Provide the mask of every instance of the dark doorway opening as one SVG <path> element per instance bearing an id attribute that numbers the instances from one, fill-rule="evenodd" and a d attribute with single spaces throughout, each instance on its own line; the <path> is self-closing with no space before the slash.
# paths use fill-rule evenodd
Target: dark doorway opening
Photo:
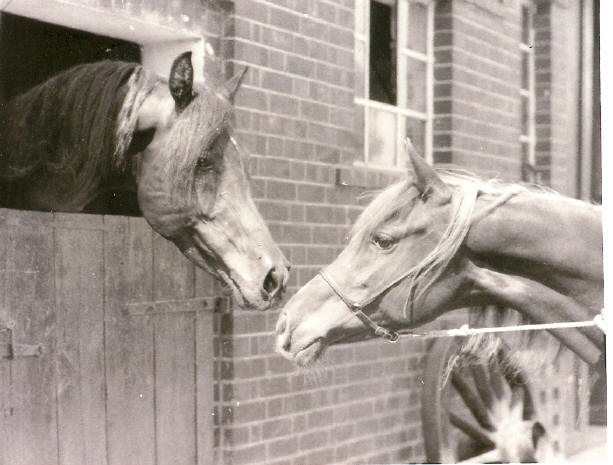
<path id="1" fill-rule="evenodd" d="M 76 65 L 104 60 L 118 60 L 141 63 L 141 52 L 139 44 L 43 22 L 3 12 L 0 17 L 0 102 L 6 102 L 12 98 L 23 93 L 60 72 Z M 136 193 L 122 190 L 114 190 L 100 195 L 94 202 L 86 207 L 85 212 L 90 213 L 140 216 Z"/>

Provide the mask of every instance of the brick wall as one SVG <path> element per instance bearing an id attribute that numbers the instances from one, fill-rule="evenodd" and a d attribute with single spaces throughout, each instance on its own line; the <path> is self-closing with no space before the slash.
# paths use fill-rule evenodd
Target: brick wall
<path id="1" fill-rule="evenodd" d="M 562 2 L 546 0 L 539 0 L 537 4 L 535 19 L 536 37 L 535 49 L 536 55 L 537 139 L 536 156 L 537 167 L 545 174 L 545 178 L 555 190 L 570 196 L 579 196 L 579 188 L 577 180 L 578 128 L 576 115 L 578 111 L 579 73 L 579 2 Z"/>
<path id="2" fill-rule="evenodd" d="M 471 0 L 437 1 L 435 20 L 435 82 L 434 161 L 464 166 L 483 176 L 497 176 L 510 181 L 520 180 L 520 59 L 519 40 L 520 36 L 519 9 L 517 2 L 491 2 Z"/>
<path id="3" fill-rule="evenodd" d="M 343 247 L 345 234 L 363 207 L 355 200 L 362 191 L 385 186 L 400 175 L 354 167 L 353 162 L 362 158 L 361 108 L 354 104 L 353 0 L 244 0 L 222 4 L 219 52 L 227 58 L 225 74 L 228 78 L 238 66 L 249 65 L 249 71 L 236 99 L 236 129 L 241 141 L 252 154 L 249 166 L 254 197 L 274 236 L 293 265 L 288 295 L 304 284 L 323 266 L 332 261 Z M 254 314 L 235 309 L 230 313 L 219 313 L 216 319 L 216 386 L 215 439 L 218 464 L 386 463 L 424 460 L 420 406 L 422 366 L 427 347 L 423 342 L 403 342 L 394 346 L 379 340 L 334 347 L 320 367 L 309 373 L 302 372 L 274 353 L 272 333 L 279 313 Z M 434 160 L 440 163 L 455 163 L 485 176 L 496 175 L 511 181 L 520 179 L 520 12 L 517 1 L 497 3 L 479 0 L 439 0 L 435 9 L 435 91 Z M 568 398 L 565 379 L 538 394 L 542 404 L 549 406 Z M 557 433 L 563 420 L 551 418 L 546 420 Z"/>
<path id="4" fill-rule="evenodd" d="M 365 188 L 381 187 L 393 180 L 393 175 L 352 168 L 353 161 L 361 158 L 362 134 L 355 132 L 353 40 L 353 0 L 336 1 L 291 0 L 261 1 L 237 0 L 227 18 L 233 28 L 224 38 L 225 50 L 232 51 L 230 67 L 248 64 L 250 69 L 236 99 L 236 128 L 241 141 L 252 153 L 250 165 L 253 195 L 274 236 L 292 264 L 289 295 L 306 282 L 341 251 L 348 229 L 361 209 L 356 198 Z M 292 464 L 355 462 L 369 463 L 424 459 L 420 427 L 419 368 L 426 347 L 421 342 L 392 345 L 379 341 L 335 347 L 329 352 L 326 362 L 313 373 L 304 373 L 274 353 L 272 332 L 279 313 L 255 314 L 235 310 L 230 314 L 219 315 L 217 413 L 216 439 L 219 463 Z"/>

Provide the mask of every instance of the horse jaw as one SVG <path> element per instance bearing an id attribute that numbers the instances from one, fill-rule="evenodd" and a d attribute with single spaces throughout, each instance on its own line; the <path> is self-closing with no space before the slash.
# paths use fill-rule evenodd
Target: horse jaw
<path id="1" fill-rule="evenodd" d="M 285 305 L 279 317 L 276 327 L 276 351 L 282 356 L 302 367 L 310 365 L 321 357 L 327 346 L 364 330 L 362 322 L 354 316 L 318 274 L 296 293 Z"/>

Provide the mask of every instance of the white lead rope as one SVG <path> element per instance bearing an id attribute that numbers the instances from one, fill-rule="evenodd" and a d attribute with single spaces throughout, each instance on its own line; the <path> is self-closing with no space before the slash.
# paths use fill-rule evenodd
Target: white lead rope
<path id="1" fill-rule="evenodd" d="M 596 315 L 593 320 L 574 322 L 565 322 L 541 324 L 532 324 L 512 326 L 480 328 L 470 328 L 467 323 L 459 328 L 444 330 L 434 330 L 423 332 L 397 332 L 400 337 L 438 338 L 445 337 L 468 336 L 487 333 L 498 333 L 520 331 L 543 330 L 554 329 L 587 327 L 596 326 L 604 333 L 606 333 L 605 326 L 604 308 L 600 314 Z"/>

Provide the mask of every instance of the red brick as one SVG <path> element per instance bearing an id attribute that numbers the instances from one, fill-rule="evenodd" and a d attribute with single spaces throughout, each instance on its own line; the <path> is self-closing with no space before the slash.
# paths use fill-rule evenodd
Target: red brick
<path id="1" fill-rule="evenodd" d="M 279 398 L 275 399 L 272 399 L 267 401 L 267 417 L 275 417 L 281 415 L 283 410 L 283 400 Z"/>
<path id="2" fill-rule="evenodd" d="M 340 244 L 340 231 L 339 227 L 335 226 L 315 226 L 313 229 L 313 242 L 320 244 Z"/>
<path id="3" fill-rule="evenodd" d="M 268 180 L 266 184 L 267 184 L 267 196 L 269 199 L 290 200 L 296 200 L 296 185 L 292 183 L 286 182 L 281 182 L 270 180 Z"/>
<path id="4" fill-rule="evenodd" d="M 298 103 L 296 99 L 292 97 L 288 97 L 274 94 L 270 94 L 269 99 L 270 111 L 276 113 L 287 115 L 294 115 L 294 116 L 298 114 Z"/>
<path id="5" fill-rule="evenodd" d="M 260 380 L 260 391 L 262 396 L 273 396 L 290 392 L 290 383 L 288 377 L 278 376 L 264 379 Z"/>
<path id="6" fill-rule="evenodd" d="M 289 32 L 281 31 L 276 29 L 266 28 L 262 28 L 262 43 L 266 45 L 280 49 L 286 51 L 293 51 L 293 44 L 294 40 L 293 35 Z"/>
<path id="7" fill-rule="evenodd" d="M 266 372 L 265 365 L 265 361 L 260 359 L 250 359 L 246 360 L 235 360 L 233 363 L 233 374 L 235 378 L 241 379 L 259 377 L 264 376 Z"/>
<path id="8" fill-rule="evenodd" d="M 297 194 L 297 199 L 300 201 L 314 203 L 320 203 L 324 201 L 325 197 L 325 190 L 323 186 L 317 185 L 311 185 L 304 184 L 298 185 Z"/>
<path id="9" fill-rule="evenodd" d="M 266 440 L 267 439 L 283 436 L 289 435 L 291 433 L 292 423 L 292 419 L 288 418 L 283 418 L 281 419 L 276 419 L 265 422 L 262 425 L 262 438 Z"/>
<path id="10" fill-rule="evenodd" d="M 289 73 L 304 77 L 309 78 L 313 77 L 315 73 L 315 64 L 310 60 L 305 59 L 294 55 L 289 55 L 291 56 L 287 56 L 287 70 Z"/>
<path id="11" fill-rule="evenodd" d="M 270 24 L 278 27 L 282 29 L 288 30 L 294 32 L 298 30 L 299 24 L 299 18 L 298 14 L 275 8 L 270 8 Z"/>
<path id="12" fill-rule="evenodd" d="M 312 242 L 312 238 L 311 229 L 309 226 L 301 225 L 283 225 L 283 242 L 293 244 L 308 244 Z"/>
<path id="13" fill-rule="evenodd" d="M 331 425 L 333 424 L 334 414 L 334 409 L 329 409 L 310 413 L 308 416 L 308 429 L 314 429 L 320 427 Z"/>
<path id="14" fill-rule="evenodd" d="M 300 439 L 300 451 L 309 450 L 321 448 L 323 446 L 327 445 L 328 441 L 329 435 L 328 431 L 316 431 L 303 435 Z"/>
<path id="15" fill-rule="evenodd" d="M 328 26 L 319 22 L 311 20 L 307 17 L 302 17 L 300 20 L 299 32 L 304 35 L 320 40 L 327 41 L 329 38 Z"/>
<path id="16" fill-rule="evenodd" d="M 263 66 L 268 66 L 268 50 L 253 43 L 236 40 L 233 45 L 234 55 L 234 59 Z"/>
<path id="17" fill-rule="evenodd" d="M 240 465 L 252 463 L 264 460 L 266 457 L 266 448 L 265 444 L 258 444 L 256 445 L 239 449 L 228 450 L 224 451 L 225 459 L 225 463 L 236 465 Z"/>
<path id="18" fill-rule="evenodd" d="M 250 20 L 257 21 L 263 23 L 268 23 L 268 14 L 270 7 L 258 1 L 252 0 L 241 0 L 240 2 L 236 2 L 234 7 L 236 16 L 241 17 L 249 18 Z"/>
<path id="19" fill-rule="evenodd" d="M 257 201 L 257 207 L 262 216 L 267 220 L 274 221 L 289 221 L 289 212 L 288 207 L 277 202 Z"/>
<path id="20" fill-rule="evenodd" d="M 316 465 L 327 464 L 331 463 L 334 459 L 334 449 L 333 448 L 318 451 L 308 454 L 307 459 L 304 465 Z"/>
<path id="21" fill-rule="evenodd" d="M 290 396 L 285 398 L 284 403 L 284 413 L 291 414 L 304 411 L 309 409 L 312 405 L 312 399 L 311 394 L 305 393 Z"/>
<path id="22" fill-rule="evenodd" d="M 274 72 L 269 71 L 265 71 L 263 74 L 262 83 L 263 87 L 277 92 L 284 93 L 292 94 L 292 79 L 288 76 Z"/>
<path id="23" fill-rule="evenodd" d="M 298 439 L 294 437 L 290 437 L 273 441 L 268 444 L 268 452 L 270 457 L 281 457 L 285 456 L 290 455 L 298 451 Z"/>

